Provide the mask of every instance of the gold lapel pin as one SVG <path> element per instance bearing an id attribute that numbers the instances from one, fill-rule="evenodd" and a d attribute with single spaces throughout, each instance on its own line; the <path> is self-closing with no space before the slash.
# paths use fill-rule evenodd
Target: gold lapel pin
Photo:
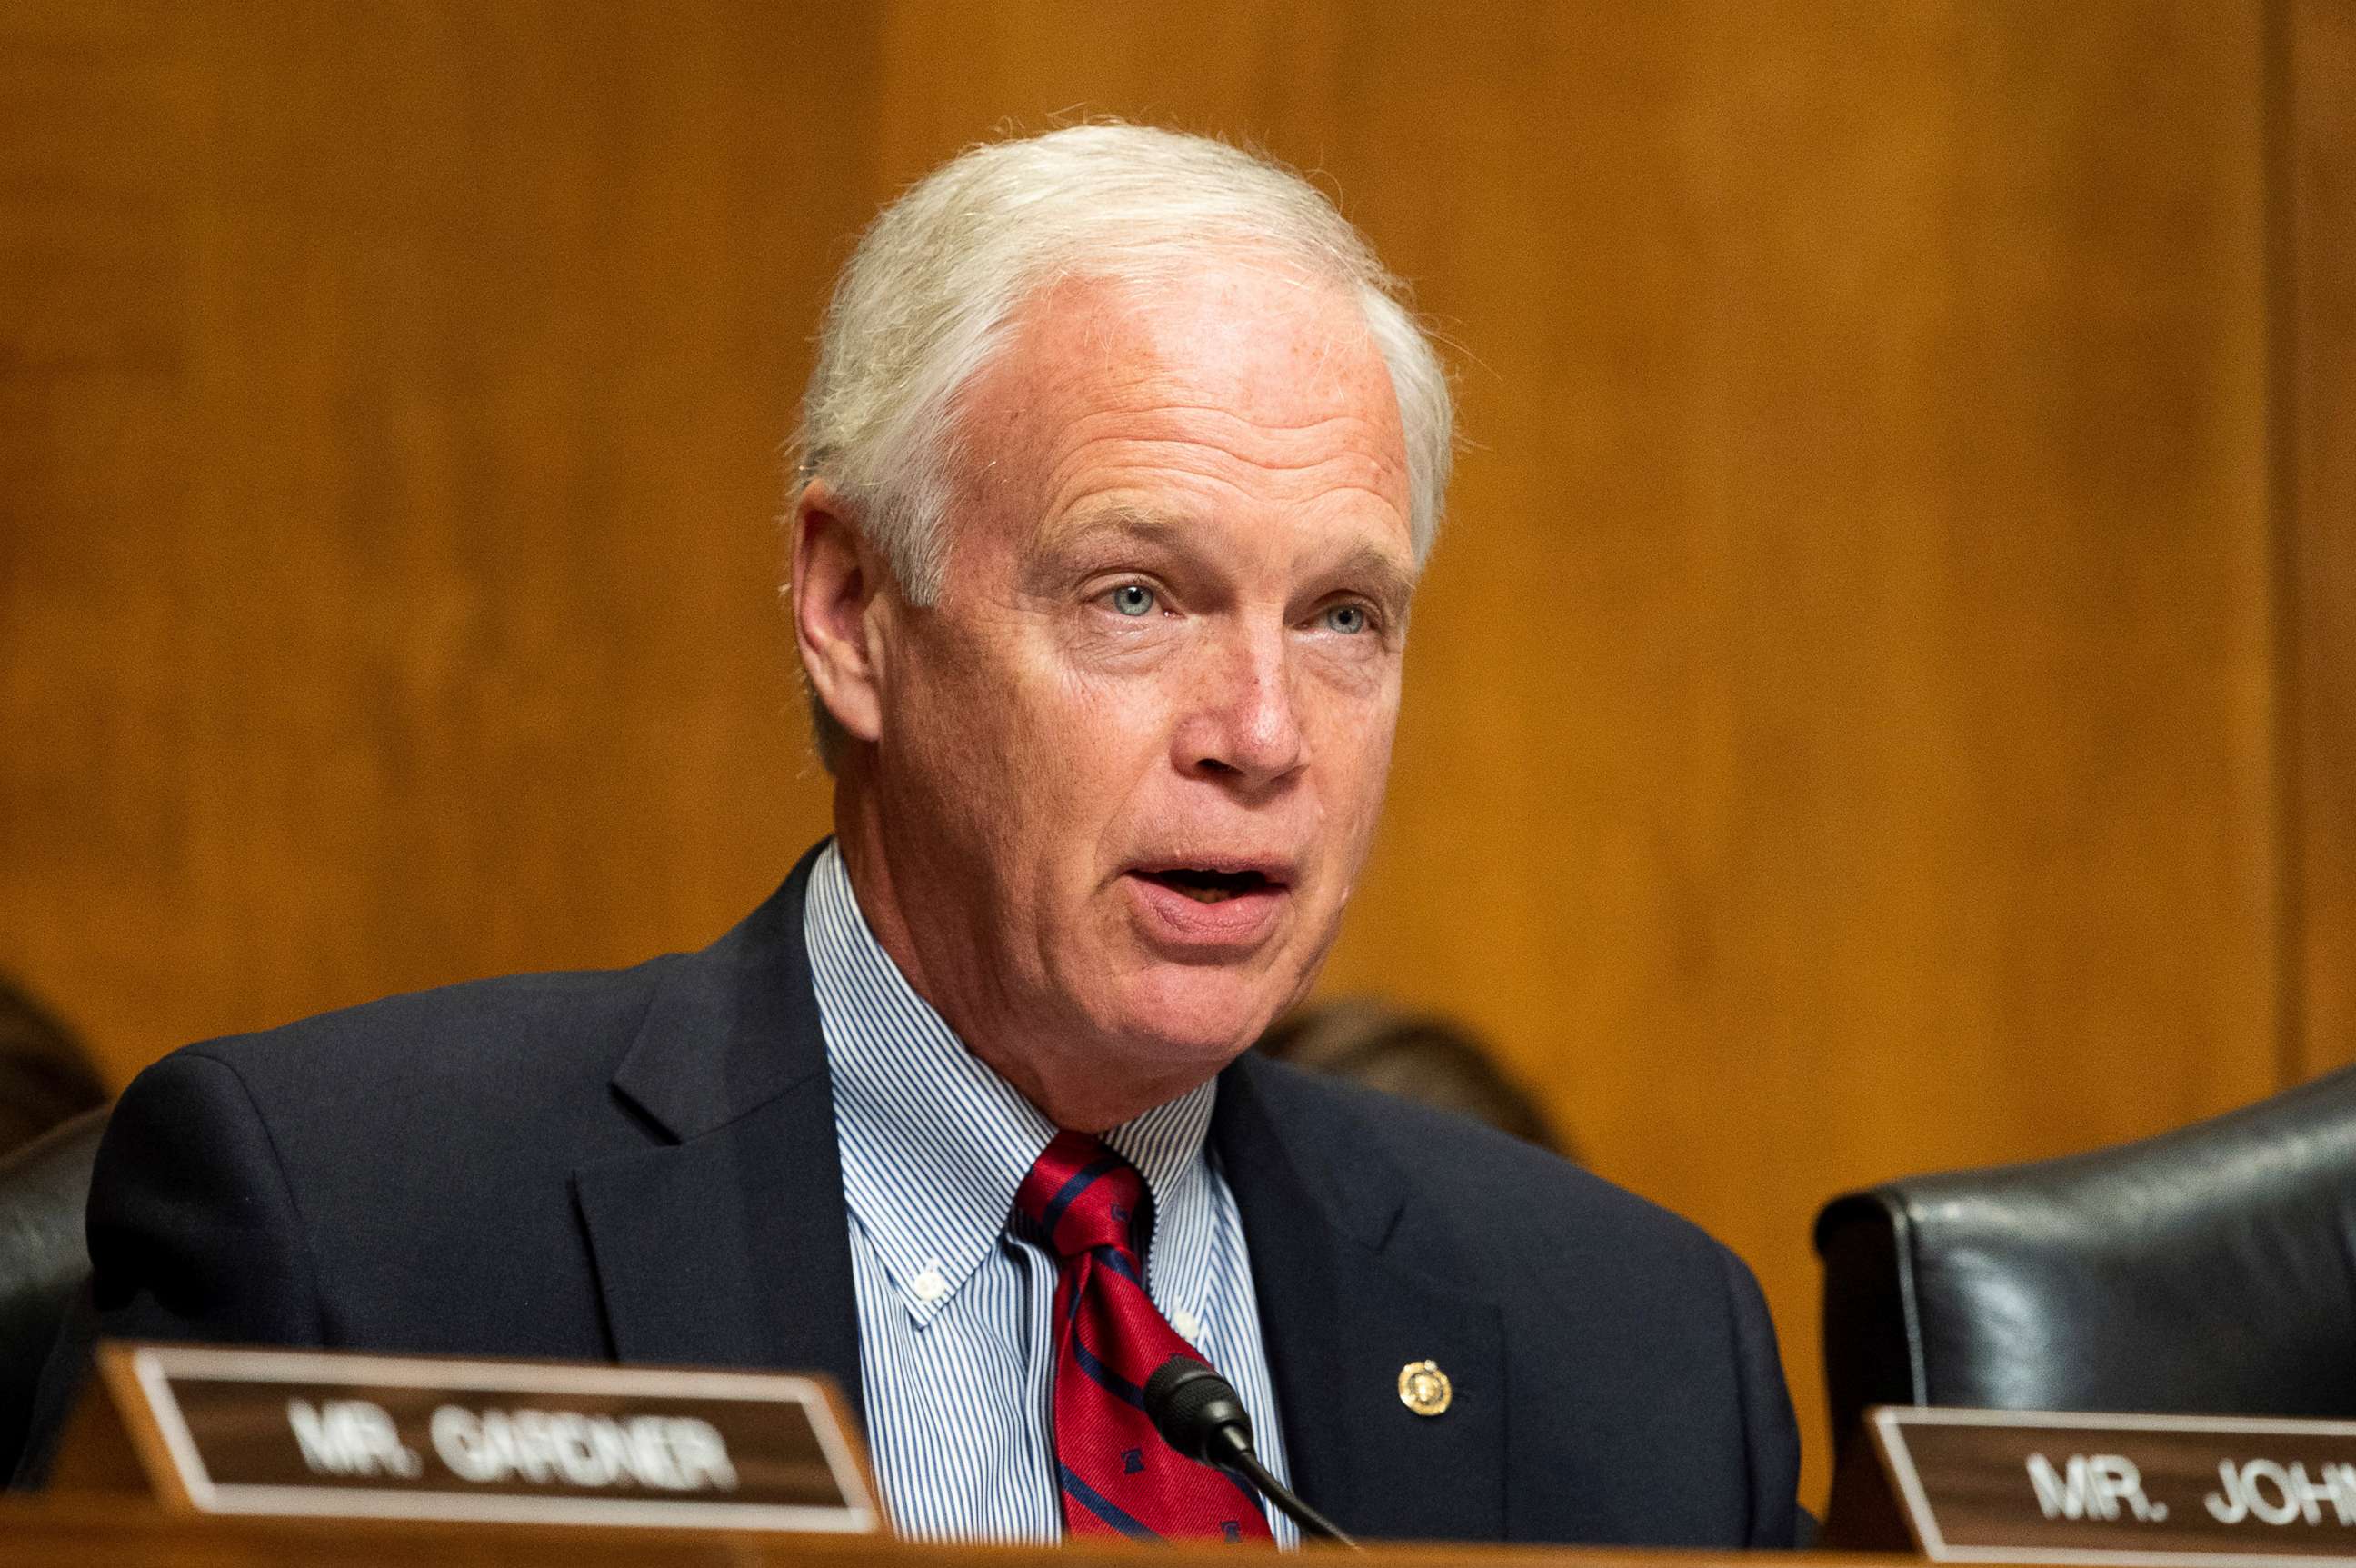
<path id="1" fill-rule="evenodd" d="M 1437 1417 L 1448 1410 L 1452 1399 L 1452 1385 L 1446 1373 L 1433 1361 L 1427 1359 L 1406 1364 L 1400 1370 L 1398 1382 L 1398 1397 L 1407 1408 L 1419 1417 Z"/>

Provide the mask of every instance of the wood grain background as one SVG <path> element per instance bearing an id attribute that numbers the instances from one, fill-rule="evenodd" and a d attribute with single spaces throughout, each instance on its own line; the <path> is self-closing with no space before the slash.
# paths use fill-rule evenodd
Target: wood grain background
<path id="1" fill-rule="evenodd" d="M 1812 1212 L 1833 1191 L 1907 1170 L 2040 1155 L 2158 1131 L 2356 1057 L 2356 22 L 2331 0 L 1851 5 L 1702 0 L 1644 6 L 1300 0 L 1293 4 L 390 4 L 9 0 L 0 30 L 0 959 L 85 1028 L 118 1081 L 173 1045 L 412 987 L 521 968 L 613 963 L 707 940 L 760 898 L 827 821 L 776 607 L 778 459 L 830 274 L 882 200 L 966 142 L 1097 111 L 1252 139 L 1329 183 L 1456 345 L 1470 446 L 1418 620 L 1390 816 L 1328 984 L 1445 1008 L 1485 1029 L 1603 1172 L 1706 1222 L 1758 1268 L 1776 1311 L 1823 1497 Z"/>

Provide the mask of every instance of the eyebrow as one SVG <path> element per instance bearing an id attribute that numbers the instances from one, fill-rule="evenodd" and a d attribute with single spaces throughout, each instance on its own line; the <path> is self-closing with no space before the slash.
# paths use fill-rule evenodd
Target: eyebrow
<path id="1" fill-rule="evenodd" d="M 1173 516 L 1127 506 L 1114 506 L 1093 511 L 1055 526 L 1035 541 L 1033 554 L 1044 556 L 1082 547 L 1100 538 L 1119 537 L 1174 550 L 1183 547 L 1192 531 Z"/>
<path id="2" fill-rule="evenodd" d="M 1394 614 L 1403 613 L 1411 600 L 1417 584 L 1414 570 L 1402 565 L 1395 555 L 1364 544 L 1354 549 L 1338 565 L 1332 575 L 1339 582 L 1365 582 L 1370 585 L 1366 591 L 1387 610 Z"/>

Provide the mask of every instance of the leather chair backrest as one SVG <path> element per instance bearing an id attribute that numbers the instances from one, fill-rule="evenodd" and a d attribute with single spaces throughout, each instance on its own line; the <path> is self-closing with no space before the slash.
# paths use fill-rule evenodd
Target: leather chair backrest
<path id="1" fill-rule="evenodd" d="M 1825 1270 L 1825 1356 L 1837 1455 L 1848 1459 L 1865 1407 L 1877 1403 L 2159 1412 L 2356 1417 L 2356 1068 L 2207 1122 L 2147 1140 L 2063 1159 L 1910 1178 L 1835 1198 L 1818 1216 L 1815 1240 Z"/>
<path id="2" fill-rule="evenodd" d="M 25 1443 L 40 1374 L 71 1306 L 86 1287 L 91 1268 L 86 1247 L 84 1219 L 92 1166 L 108 1112 L 102 1107 L 75 1118 L 0 1160 L 0 1482 L 13 1473 Z"/>

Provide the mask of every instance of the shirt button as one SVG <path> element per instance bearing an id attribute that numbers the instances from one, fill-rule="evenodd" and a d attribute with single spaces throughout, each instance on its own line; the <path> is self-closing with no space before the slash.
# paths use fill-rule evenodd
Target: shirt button
<path id="1" fill-rule="evenodd" d="M 1198 1341 L 1202 1332 L 1202 1324 L 1198 1317 L 1193 1313 L 1182 1308 L 1173 1313 L 1171 1320 L 1172 1326 L 1181 1337 L 1190 1341 Z"/>
<path id="2" fill-rule="evenodd" d="M 937 1302 L 948 1293 L 949 1285 L 938 1264 L 930 1262 L 910 1281 L 910 1288 L 919 1301 L 928 1305 Z"/>

